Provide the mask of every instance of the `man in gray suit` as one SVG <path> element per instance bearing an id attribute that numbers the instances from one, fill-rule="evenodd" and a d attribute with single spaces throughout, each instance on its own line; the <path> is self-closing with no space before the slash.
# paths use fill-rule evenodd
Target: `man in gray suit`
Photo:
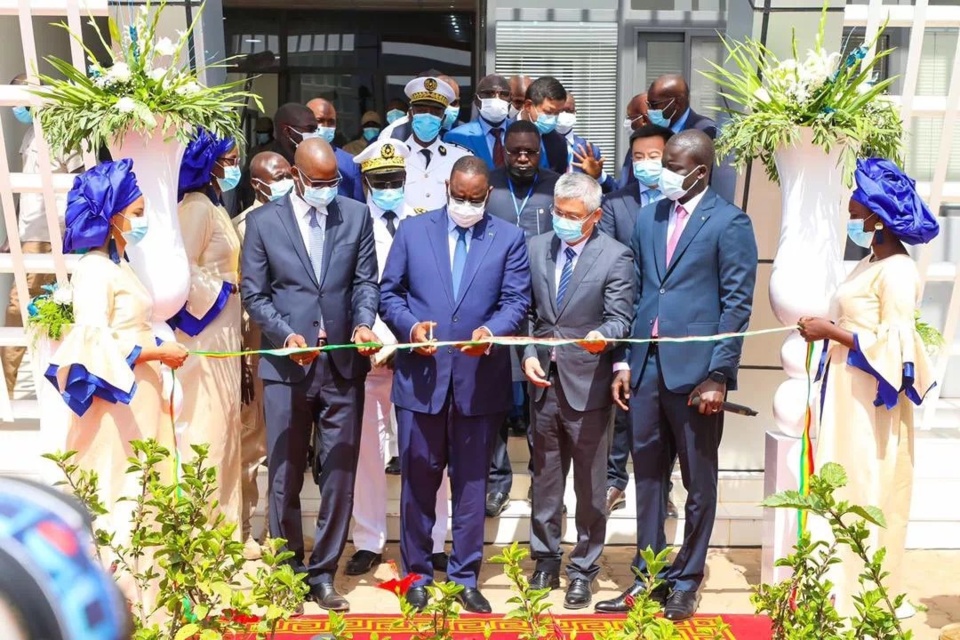
<path id="1" fill-rule="evenodd" d="M 295 191 L 278 200 L 266 204 L 248 215 L 242 257 L 242 299 L 250 317 L 262 330 L 262 349 L 318 347 L 326 344 L 379 343 L 372 329 L 379 306 L 378 270 L 371 217 L 366 205 L 337 195 L 339 176 L 334 150 L 323 139 L 309 139 L 298 145 L 293 170 Z M 296 570 L 308 573 L 310 597 L 326 610 L 346 610 L 350 605 L 334 588 L 333 580 L 349 529 L 360 440 L 364 382 L 375 348 L 299 352 L 286 356 L 263 355 L 259 364 L 267 429 L 270 536 L 286 539 Z M 306 564 L 301 519 L 300 493 L 307 463 L 306 452 L 315 423 L 317 430 L 317 459 L 321 500 L 312 552 Z"/>
<path id="2" fill-rule="evenodd" d="M 563 606 L 571 610 L 585 607 L 591 602 L 592 584 L 599 570 L 597 562 L 603 549 L 606 520 L 605 498 L 608 433 L 612 404 L 609 388 L 613 378 L 613 343 L 604 341 L 628 336 L 633 316 L 635 286 L 631 251 L 596 228 L 601 217 L 601 185 L 586 174 L 571 173 L 560 176 L 554 191 L 553 232 L 537 236 L 529 242 L 533 297 L 533 336 L 543 338 L 582 339 L 579 343 L 554 347 L 527 345 L 524 356 L 523 371 L 533 386 L 533 515 L 531 529 L 532 554 L 537 563 L 530 585 L 536 589 L 559 587 L 561 517 L 566 470 L 572 461 L 576 499 L 577 542 L 566 567 L 569 583 Z"/>

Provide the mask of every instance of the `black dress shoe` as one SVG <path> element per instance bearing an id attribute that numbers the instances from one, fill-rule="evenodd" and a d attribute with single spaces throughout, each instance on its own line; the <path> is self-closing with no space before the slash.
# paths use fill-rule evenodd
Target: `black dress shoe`
<path id="1" fill-rule="evenodd" d="M 446 573 L 448 568 L 449 556 L 443 552 L 439 552 L 431 555 L 431 561 L 434 572 Z"/>
<path id="2" fill-rule="evenodd" d="M 700 600 L 698 592 L 694 591 L 673 591 L 670 595 L 664 608 L 664 617 L 672 621 L 681 621 L 691 618 L 696 613 Z"/>
<path id="3" fill-rule="evenodd" d="M 509 501 L 509 497 L 506 493 L 500 492 L 492 492 L 487 494 L 485 506 L 485 513 L 487 517 L 499 517 L 506 508 Z"/>
<path id="4" fill-rule="evenodd" d="M 632 607 L 631 602 L 645 591 L 646 587 L 643 583 L 636 582 L 615 599 L 596 602 L 595 611 L 602 613 L 622 613 L 630 611 Z M 661 585 L 650 594 L 650 598 L 663 606 L 667 599 L 667 589 L 665 585 Z"/>
<path id="5" fill-rule="evenodd" d="M 591 584 L 588 580 L 581 578 L 576 578 L 569 583 L 564 600 L 564 608 L 569 609 L 579 609 L 587 607 L 590 603 L 592 599 L 592 591 Z"/>
<path id="6" fill-rule="evenodd" d="M 401 471 L 400 462 L 398 457 L 394 456 L 388 462 L 385 468 L 386 474 L 393 475 L 400 475 Z"/>
<path id="7" fill-rule="evenodd" d="M 560 582 L 559 575 L 545 571 L 538 571 L 540 570 L 534 572 L 529 582 L 530 588 L 535 590 L 548 589 L 552 590 L 560 587 Z"/>
<path id="8" fill-rule="evenodd" d="M 332 583 L 323 583 L 318 585 L 311 585 L 309 598 L 318 604 L 322 609 L 330 611 L 349 611 L 349 602 L 338 593 Z"/>
<path id="9" fill-rule="evenodd" d="M 458 596 L 459 601 L 467 612 L 484 614 L 493 612 L 489 602 L 481 593 L 478 589 L 466 587 Z"/>
<path id="10" fill-rule="evenodd" d="M 405 596 L 406 599 L 409 604 L 416 608 L 417 611 L 422 612 L 426 607 L 429 600 L 429 596 L 425 588 L 421 586 L 417 586 L 409 589 Z"/>
<path id="11" fill-rule="evenodd" d="M 365 574 L 374 569 L 382 562 L 382 554 L 364 550 L 358 550 L 350 559 L 346 565 L 345 570 L 345 574 L 351 576 L 356 576 Z"/>

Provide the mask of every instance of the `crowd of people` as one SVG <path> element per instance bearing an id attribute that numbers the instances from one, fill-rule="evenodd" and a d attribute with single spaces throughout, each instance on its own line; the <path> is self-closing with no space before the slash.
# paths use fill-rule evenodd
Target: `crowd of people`
<path id="1" fill-rule="evenodd" d="M 630 145 L 617 178 L 598 147 L 576 134 L 576 101 L 556 78 L 485 76 L 470 99 L 476 118 L 462 124 L 459 88 L 451 78 L 431 71 L 408 82 L 406 105 L 392 103 L 384 116 L 364 114 L 362 136 L 343 149 L 331 145 L 337 126 L 335 106 L 323 99 L 281 106 L 246 164 L 235 143 L 200 131 L 186 150 L 180 174 L 180 222 L 192 274 L 188 303 L 170 322 L 177 340 L 158 344 L 150 332 L 150 297 L 124 259 L 124 249 L 149 231 L 132 162 L 117 158 L 79 176 L 67 199 L 64 250 L 86 250 L 73 276 L 77 325 L 56 353 L 51 377 L 75 413 L 68 446 L 79 451 L 79 464 L 98 470 L 110 504 L 130 490 L 123 472 L 132 438 L 170 439 L 158 365 L 176 368 L 185 392 L 180 421 L 188 424 L 180 451 L 189 457 L 189 444 L 206 443 L 219 478 L 218 509 L 237 526 L 251 560 L 260 554 L 250 523 L 258 501 L 256 473 L 267 464 L 267 533 L 286 540 L 296 568 L 307 574 L 311 599 L 328 611 L 350 608 L 333 584 L 352 526 L 355 551 L 342 568 L 349 576 L 369 573 L 382 561 L 387 535 L 387 473 L 401 475 L 400 548 L 403 572 L 418 576 L 405 597 L 418 609 L 428 605 L 426 586 L 438 572 L 464 587 L 460 599 L 467 612 L 491 612 L 478 581 L 484 550 L 484 519 L 504 513 L 514 478 L 506 440 L 523 433 L 530 448 L 532 587 L 559 589 L 562 564 L 561 519 L 569 505 L 576 525 L 576 541 L 567 556 L 565 608 L 589 607 L 611 511 L 623 507 L 629 457 L 633 462 L 638 549 L 666 547 L 665 520 L 677 516 L 669 481 L 678 462 L 685 491 L 683 542 L 654 595 L 672 621 L 696 613 L 717 506 L 718 458 L 726 393 L 736 389 L 743 337 L 678 343 L 657 338 L 745 333 L 751 316 L 758 256 L 751 218 L 712 189 L 716 124 L 690 108 L 689 87 L 680 75 L 663 76 L 625 106 Z M 888 557 L 902 551 L 911 480 L 912 402 L 919 403 L 932 380 L 912 322 L 920 280 L 901 243 L 927 242 L 937 233 L 936 223 L 907 177 L 888 161 L 866 160 L 858 166 L 849 237 L 873 251 L 840 290 L 838 323 L 805 317 L 800 330 L 808 341 L 830 340 L 818 458 L 844 460 L 882 438 L 876 464 L 857 464 L 856 495 L 889 505 Z M 322 494 L 311 548 L 305 548 L 300 493 L 310 468 Z M 619 597 L 594 603 L 597 612 L 625 612 L 645 584 L 639 577 Z M 232 221 L 222 205 L 223 193 L 240 188 L 248 202 Z M 242 348 L 266 352 L 236 360 L 199 357 L 189 352 L 236 352 Z M 121 542 L 130 517 L 118 506 L 109 518 Z M 566 479 L 572 468 L 575 503 L 565 504 Z M 835 582 L 848 602 L 856 582 Z M 496 343 L 514 335 L 541 342 Z M 638 553 L 633 563 L 640 577 L 647 570 Z M 446 553 L 448 515 L 454 544 Z"/>

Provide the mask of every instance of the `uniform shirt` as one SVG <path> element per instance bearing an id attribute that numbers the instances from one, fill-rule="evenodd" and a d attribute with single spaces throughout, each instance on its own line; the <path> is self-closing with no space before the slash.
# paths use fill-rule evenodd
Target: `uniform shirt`
<path id="1" fill-rule="evenodd" d="M 20 195 L 19 212 L 19 232 L 21 242 L 51 242 L 50 235 L 46 220 L 43 193 L 24 193 Z M 24 135 L 20 149 L 22 161 L 22 172 L 26 174 L 39 174 L 38 140 L 36 140 L 34 128 L 31 126 Z M 83 159 L 76 153 L 65 158 L 56 158 L 51 149 L 51 171 L 55 173 L 72 173 L 83 166 Z M 66 194 L 56 194 L 56 206 L 62 232 L 66 205 Z"/>
<path id="2" fill-rule="evenodd" d="M 470 151 L 458 146 L 442 142 L 439 137 L 430 146 L 424 147 L 417 143 L 412 135 L 405 141 L 412 151 L 406 161 L 405 202 L 416 211 L 423 212 L 442 208 L 447 202 L 446 180 L 449 180 L 454 163 L 462 157 L 472 155 Z M 429 151 L 429 163 L 424 153 L 424 150 Z"/>
<path id="3" fill-rule="evenodd" d="M 382 276 L 386 261 L 394 238 L 390 235 L 386 221 L 383 216 L 385 212 L 373 202 L 372 198 L 368 197 L 367 204 L 371 213 L 376 253 L 380 278 Z M 378 315 L 373 326 L 373 331 L 384 345 L 397 344 L 397 339 Z M 401 221 L 415 214 L 409 206 L 403 205 L 400 211 L 394 211 L 397 217 L 394 221 L 395 226 L 399 227 Z"/>

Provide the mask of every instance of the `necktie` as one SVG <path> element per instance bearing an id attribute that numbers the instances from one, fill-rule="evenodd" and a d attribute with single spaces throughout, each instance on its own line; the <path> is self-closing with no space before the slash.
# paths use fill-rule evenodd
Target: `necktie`
<path id="1" fill-rule="evenodd" d="M 429 166 L 431 159 L 432 152 L 428 149 L 422 149 L 421 152 L 424 155 L 425 159 L 425 168 L 429 167 Z"/>
<path id="2" fill-rule="evenodd" d="M 494 137 L 494 143 L 492 152 L 494 165 L 496 167 L 500 167 L 504 166 L 504 150 L 502 142 L 502 127 L 491 128 L 490 132 Z"/>
<path id="3" fill-rule="evenodd" d="M 643 191 L 646 199 L 642 206 L 648 205 L 659 200 L 661 196 L 661 193 L 658 189 L 654 188 L 650 189 Z"/>
<path id="4" fill-rule="evenodd" d="M 459 299 L 459 292 L 462 278 L 467 257 L 467 252 L 466 235 L 469 229 L 461 227 L 457 227 L 458 236 L 455 247 L 452 269 L 452 276 L 454 299 Z"/>
<path id="5" fill-rule="evenodd" d="M 309 247 L 311 261 L 318 284 L 321 279 L 322 266 L 324 247 L 325 232 L 316 209 L 311 207 L 309 214 L 309 226 L 310 230 Z"/>
<path id="6" fill-rule="evenodd" d="M 666 265 L 669 267 L 673 256 L 680 238 L 685 227 L 685 221 L 688 213 L 682 205 L 676 204 L 676 214 L 677 218 L 673 232 L 668 240 L 666 254 Z M 654 322 L 652 333 L 653 337 L 659 337 L 659 318 L 657 317 Z"/>
<path id="7" fill-rule="evenodd" d="M 392 211 L 385 211 L 382 216 L 385 221 L 386 227 L 391 236 L 391 237 L 395 237 L 396 230 L 396 226 L 395 221 L 397 217 L 396 213 Z"/>
<path id="8" fill-rule="evenodd" d="M 566 290 L 572 277 L 573 269 L 573 262 L 576 255 L 575 251 L 568 246 L 564 251 L 566 260 L 563 266 L 557 292 L 557 305 L 558 311 L 561 306 L 565 296 Z"/>

